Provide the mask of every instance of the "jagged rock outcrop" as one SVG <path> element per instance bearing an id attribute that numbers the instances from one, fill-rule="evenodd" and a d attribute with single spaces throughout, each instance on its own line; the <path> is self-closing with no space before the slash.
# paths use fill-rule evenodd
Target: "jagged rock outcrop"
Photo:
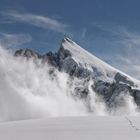
<path id="1" fill-rule="evenodd" d="M 38 58 L 38 59 L 42 56 L 40 54 L 35 52 L 30 49 L 26 48 L 25 50 L 21 49 L 17 50 L 14 55 L 18 57 L 18 56 L 25 57 L 28 59 L 31 58 Z"/>
<path id="2" fill-rule="evenodd" d="M 75 95 L 73 96 L 77 96 L 81 98 L 87 98 L 87 97 L 89 93 L 88 85 L 91 80 L 93 81 L 92 87 L 93 91 L 94 91 L 105 100 L 106 104 L 110 107 L 114 107 L 122 105 L 119 103 L 118 105 L 118 100 L 122 100 L 123 103 L 122 97 L 123 98 L 125 98 L 124 94 L 128 94 L 133 97 L 134 100 L 139 107 L 140 105 L 140 87 L 138 90 L 137 86 L 138 88 L 137 82 L 134 81 L 129 77 L 113 68 L 107 64 L 103 62 L 94 56 L 93 56 L 81 48 L 76 43 L 71 40 L 65 37 L 62 41 L 61 47 L 60 48 L 56 53 L 50 52 L 47 53 L 42 55 L 33 51 L 29 49 L 24 49 L 26 50 L 20 49 L 15 52 L 15 56 L 17 56 L 26 57 L 27 59 L 31 58 L 40 59 L 42 63 L 47 63 L 60 71 L 63 71 L 67 73 L 72 77 L 76 77 L 83 80 L 82 84 L 79 86 L 77 85 L 74 90 L 75 91 Z"/>
<path id="3" fill-rule="evenodd" d="M 131 86 L 135 86 L 134 85 L 133 81 L 132 81 L 127 78 L 128 77 L 118 72 L 115 76 L 115 78 L 113 78 L 117 81 L 115 82 L 118 83 L 122 82 L 127 84 Z"/>

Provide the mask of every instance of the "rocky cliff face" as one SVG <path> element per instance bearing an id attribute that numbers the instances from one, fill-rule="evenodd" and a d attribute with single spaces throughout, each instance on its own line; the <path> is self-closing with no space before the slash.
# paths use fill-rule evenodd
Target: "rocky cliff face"
<path id="1" fill-rule="evenodd" d="M 131 96 L 137 105 L 140 106 L 140 82 L 136 80 L 114 68 L 113 68 L 104 62 L 100 60 L 83 49 L 78 45 L 74 42 L 68 38 L 64 38 L 60 47 L 60 48 L 56 53 L 50 52 L 47 53 L 42 55 L 33 51 L 29 49 L 25 49 L 24 51 L 23 49 L 15 51 L 15 56 L 18 57 L 25 57 L 28 59 L 32 58 L 35 59 L 40 59 L 43 64 L 47 63 L 60 71 L 66 72 L 71 78 L 75 77 L 81 80 L 82 82 L 76 86 L 75 85 L 74 92 L 75 90 L 74 96 L 79 98 L 86 99 L 87 98 L 89 93 L 89 89 L 88 87 L 91 81 L 94 82 L 90 85 L 92 89 L 92 90 L 96 92 L 98 97 L 99 96 L 104 99 L 106 105 L 112 108 L 113 107 L 123 106 L 124 102 L 126 96 L 123 95 L 127 95 Z"/>

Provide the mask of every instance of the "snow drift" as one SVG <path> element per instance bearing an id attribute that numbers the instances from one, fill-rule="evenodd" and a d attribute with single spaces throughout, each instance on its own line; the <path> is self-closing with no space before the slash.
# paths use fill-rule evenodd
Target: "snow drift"
<path id="1" fill-rule="evenodd" d="M 40 55 L 33 53 L 32 55 L 31 51 L 27 51 L 26 56 L 24 51 L 18 51 L 14 54 L 21 57 L 15 57 L 12 52 L 9 51 L 0 46 L 0 121 L 14 120 L 35 118 L 52 117 L 68 116 L 83 115 L 123 115 L 127 114 L 132 115 L 138 115 L 139 113 L 137 102 L 140 101 L 135 102 L 135 98 L 128 93 L 130 90 L 119 90 L 122 89 L 121 84 L 125 82 L 125 86 L 131 86 L 131 90 L 133 94 L 133 88 L 135 91 L 135 97 L 139 96 L 138 91 L 140 82 L 115 69 L 84 50 L 74 42 L 67 38 L 62 41 L 62 46 L 58 52 L 61 57 L 59 60 L 59 67 L 56 66 L 58 61 L 56 58 L 55 62 L 50 52 L 47 58 L 44 54 L 43 59 Z M 113 82 L 115 77 L 118 73 L 126 76 L 121 79 L 119 85 L 116 79 L 117 86 L 113 88 L 116 88 L 111 96 L 104 99 L 104 97 L 100 96 L 104 90 L 104 83 L 109 83 Z M 63 48 L 70 51 L 66 53 L 71 57 L 64 57 Z M 112 88 L 112 84 L 108 86 Z"/>

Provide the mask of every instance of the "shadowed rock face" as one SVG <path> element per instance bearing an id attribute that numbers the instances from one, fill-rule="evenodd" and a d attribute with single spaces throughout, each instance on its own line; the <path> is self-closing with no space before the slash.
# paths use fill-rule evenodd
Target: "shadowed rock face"
<path id="1" fill-rule="evenodd" d="M 60 71 L 66 72 L 66 73 L 70 75 L 71 78 L 76 77 L 82 80 L 83 81 L 81 85 L 79 87 L 78 84 L 75 88 L 75 97 L 86 99 L 89 93 L 88 86 L 90 81 L 93 81 L 93 84 L 91 86 L 93 90 L 94 91 L 105 100 L 106 104 L 110 107 L 116 107 L 122 105 L 119 101 L 120 99 L 123 103 L 124 96 L 122 95 L 128 94 L 133 97 L 134 100 L 136 104 L 140 106 L 140 90 L 137 90 L 133 88 L 135 86 L 134 82 L 130 80 L 124 75 L 118 72 L 114 75 L 114 79 L 112 82 L 108 82 L 108 81 L 104 79 L 105 80 L 98 79 L 98 76 L 103 74 L 99 73 L 97 68 L 96 67 L 92 67 L 92 71 L 80 65 L 74 60 L 70 51 L 66 49 L 61 46 L 59 50 L 55 53 L 51 52 L 45 53 L 47 54 L 42 55 L 33 51 L 29 49 L 24 49 L 26 50 L 21 49 L 16 51 L 15 54 L 16 57 L 25 57 L 28 59 L 32 58 L 36 59 L 40 59 L 43 64 L 47 63 Z M 71 43 L 73 43 L 71 40 L 67 39 L 63 39 L 62 42 L 67 41 Z"/>
<path id="2" fill-rule="evenodd" d="M 29 59 L 30 58 L 40 58 L 42 56 L 40 54 L 35 52 L 30 49 L 24 49 L 26 50 L 21 49 L 19 51 L 18 49 L 15 53 L 15 56 L 20 56 L 25 57 Z"/>
<path id="3" fill-rule="evenodd" d="M 65 49 L 62 47 L 61 46 L 57 53 L 50 52 L 46 53 L 47 54 L 42 55 L 33 51 L 34 50 L 27 49 L 23 50 L 23 49 L 18 50 L 15 52 L 15 56 L 20 57 L 18 56 L 22 57 L 26 57 L 27 59 L 32 58 L 37 58 L 41 60 L 43 64 L 44 63 L 47 63 L 51 65 L 52 66 L 56 67 L 58 70 L 63 71 L 67 73 L 72 76 L 77 76 L 75 77 L 83 78 L 87 77 L 92 74 L 91 73 L 89 70 L 82 67 L 78 66 L 77 62 L 72 58 L 71 53 L 70 51 Z"/>
<path id="4" fill-rule="evenodd" d="M 118 72 L 115 76 L 115 78 L 113 79 L 115 79 L 117 83 L 121 82 L 131 85 L 129 86 L 134 86 L 134 85 L 133 81 L 128 80 L 127 77 Z"/>

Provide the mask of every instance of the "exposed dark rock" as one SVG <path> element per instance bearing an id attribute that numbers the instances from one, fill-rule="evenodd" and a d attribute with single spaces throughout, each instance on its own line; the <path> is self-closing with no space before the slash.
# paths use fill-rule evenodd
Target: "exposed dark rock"
<path id="1" fill-rule="evenodd" d="M 138 105 L 140 105 L 140 90 L 133 90 L 132 95 L 133 96 L 135 101 L 137 104 Z"/>
<path id="2" fill-rule="evenodd" d="M 129 86 L 134 86 L 134 83 L 128 79 L 125 75 L 122 75 L 122 74 L 118 72 L 115 76 L 115 79 L 117 83 L 121 82 L 131 85 Z"/>
<path id="3" fill-rule="evenodd" d="M 65 59 L 66 57 L 70 57 L 71 55 L 70 51 L 65 49 L 61 46 L 59 50 L 58 51 L 57 56 L 58 54 L 59 59 Z"/>
<path id="4" fill-rule="evenodd" d="M 89 93 L 89 91 L 87 87 L 86 88 L 84 87 L 76 87 L 75 90 L 75 96 L 78 97 L 82 98 L 83 99 L 87 98 L 87 97 Z"/>
<path id="5" fill-rule="evenodd" d="M 44 63 L 48 62 L 47 63 L 53 66 L 57 67 L 57 55 L 53 54 L 55 53 L 49 52 L 44 55 L 42 55 L 41 59 L 42 57 L 42 62 Z"/>
<path id="6" fill-rule="evenodd" d="M 18 49 L 15 53 L 15 57 L 16 56 L 26 57 L 27 59 L 32 58 L 41 58 L 41 55 L 35 52 L 30 49 L 24 49 L 26 50 L 21 49 L 19 51 Z"/>
<path id="7" fill-rule="evenodd" d="M 24 50 L 22 49 L 20 49 L 16 51 L 14 55 L 17 56 L 23 56 L 24 54 Z"/>

